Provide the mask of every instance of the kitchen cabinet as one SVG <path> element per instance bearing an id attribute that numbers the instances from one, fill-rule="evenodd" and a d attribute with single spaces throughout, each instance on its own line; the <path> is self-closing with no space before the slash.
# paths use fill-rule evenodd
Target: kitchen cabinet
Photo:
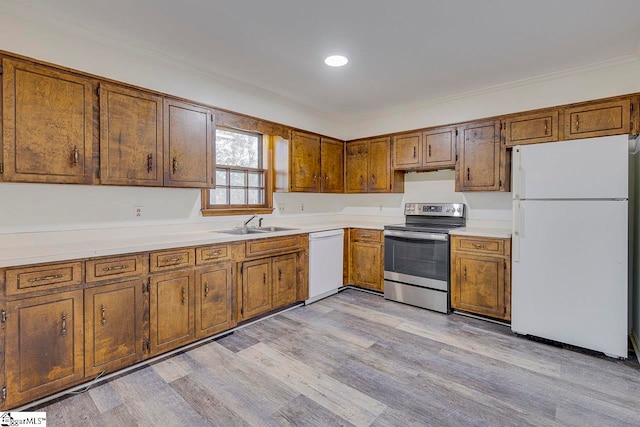
<path id="1" fill-rule="evenodd" d="M 384 279 L 383 274 L 384 269 L 383 246 L 383 239 L 382 232 L 378 230 L 360 229 L 351 229 L 350 236 L 351 241 L 350 248 L 350 275 L 351 281 L 354 285 L 379 291 L 383 290 Z"/>
<path id="2" fill-rule="evenodd" d="M 149 312 L 150 326 L 150 354 L 155 355 L 179 347 L 190 342 L 195 339 L 194 309 L 195 304 L 194 297 L 194 272 L 190 269 L 150 276 L 150 308 Z"/>
<path id="3" fill-rule="evenodd" d="M 455 167 L 455 128 L 447 127 L 430 129 L 423 132 L 416 132 L 394 136 L 393 166 L 397 170 L 431 170 Z"/>
<path id="4" fill-rule="evenodd" d="M 160 96 L 147 92 L 107 83 L 100 83 L 100 179 L 102 184 L 146 186 L 163 186 L 163 181 L 163 100 Z"/>
<path id="5" fill-rule="evenodd" d="M 455 191 L 509 191 L 509 173 L 510 155 L 507 151 L 505 146 L 501 144 L 501 121 L 474 122 L 465 124 L 458 127 L 458 140 L 459 160 L 456 166 L 456 174 Z"/>
<path id="6" fill-rule="evenodd" d="M 290 150 L 291 161 L 290 170 L 291 179 L 290 190 L 300 192 L 319 192 L 321 188 L 320 183 L 320 159 L 321 151 L 320 136 L 297 131 L 293 131 Z"/>
<path id="7" fill-rule="evenodd" d="M 389 137 L 379 138 L 349 143 L 346 148 L 347 155 L 346 162 L 346 193 L 387 193 L 404 191 L 404 177 L 402 172 L 391 170 L 391 149 Z"/>
<path id="8" fill-rule="evenodd" d="M 33 400 L 72 385 L 82 380 L 84 376 L 83 295 L 82 289 L 65 292 L 59 292 L 49 295 L 22 299 L 6 303 L 6 339 L 5 343 L 6 399 L 4 403 L 7 407 L 13 407 L 21 403 Z"/>
<path id="9" fill-rule="evenodd" d="M 196 330 L 196 338 L 203 338 L 231 328 L 235 325 L 235 313 L 233 309 L 234 299 L 233 272 L 233 264 L 229 262 L 221 262 L 196 270 L 195 326 Z"/>
<path id="10" fill-rule="evenodd" d="M 273 295 L 271 273 L 271 259 L 266 258 L 257 260 L 245 262 L 241 267 L 242 281 L 242 295 L 241 318 L 243 320 L 265 313 L 271 310 L 273 306 Z"/>
<path id="11" fill-rule="evenodd" d="M 344 193 L 344 143 L 338 140 L 322 137 L 321 140 L 320 160 L 321 168 L 321 191 L 324 193 Z"/>
<path id="12" fill-rule="evenodd" d="M 204 107 L 172 99 L 164 98 L 164 187 L 181 187 L 210 188 L 214 187 L 214 140 L 215 124 L 212 110 Z"/>
<path id="13" fill-rule="evenodd" d="M 297 300 L 297 254 L 289 254 L 276 257 L 272 260 L 272 272 L 273 294 L 273 299 L 274 307 L 281 307 L 292 303 Z"/>
<path id="14" fill-rule="evenodd" d="M 563 136 L 565 140 L 622 134 L 630 133 L 632 130 L 630 126 L 631 114 L 631 103 L 630 99 L 625 99 L 616 101 L 600 102 L 594 102 L 564 109 L 564 131 Z"/>
<path id="15" fill-rule="evenodd" d="M 505 142 L 507 147 L 537 143 L 553 142 L 559 140 L 559 110 L 550 110 L 543 112 L 539 112 L 531 114 L 517 115 L 509 117 L 505 120 Z"/>
<path id="16" fill-rule="evenodd" d="M 114 284 L 92 287 L 84 291 L 85 352 L 85 376 L 90 377 L 104 371 L 110 372 L 136 363 L 144 358 L 143 343 L 145 337 L 143 333 L 143 322 L 145 310 L 143 298 L 147 296 L 144 292 L 146 284 L 140 277 Z"/>
<path id="17" fill-rule="evenodd" d="M 451 241 L 451 308 L 509 321 L 511 312 L 510 298 L 511 294 L 511 264 L 510 239 L 502 239 L 482 237 L 452 236 Z"/>
<path id="18" fill-rule="evenodd" d="M 3 58 L 2 87 L 3 95 L 2 112 L 2 157 L 0 164 L 2 181 L 80 184 L 91 184 L 93 177 L 93 126 L 94 94 L 92 81 L 80 75 L 15 59 Z"/>

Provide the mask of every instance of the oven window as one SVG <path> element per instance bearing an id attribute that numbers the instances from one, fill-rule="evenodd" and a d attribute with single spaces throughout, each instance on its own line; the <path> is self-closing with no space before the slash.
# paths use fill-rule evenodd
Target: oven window
<path id="1" fill-rule="evenodd" d="M 387 271 L 437 280 L 448 281 L 449 263 L 449 241 L 434 241 L 416 240 L 387 236 L 385 239 L 384 255 L 385 259 L 385 271 Z"/>

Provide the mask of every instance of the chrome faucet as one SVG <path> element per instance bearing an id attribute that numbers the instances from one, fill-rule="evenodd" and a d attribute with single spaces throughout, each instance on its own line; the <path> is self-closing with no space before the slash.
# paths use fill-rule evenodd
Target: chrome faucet
<path id="1" fill-rule="evenodd" d="M 262 228 L 262 225 L 263 217 L 260 217 L 258 220 L 258 228 Z"/>
<path id="2" fill-rule="evenodd" d="M 244 222 L 243 227 L 243 228 L 247 228 L 249 223 L 258 216 L 256 215 L 254 215 L 246 221 Z"/>

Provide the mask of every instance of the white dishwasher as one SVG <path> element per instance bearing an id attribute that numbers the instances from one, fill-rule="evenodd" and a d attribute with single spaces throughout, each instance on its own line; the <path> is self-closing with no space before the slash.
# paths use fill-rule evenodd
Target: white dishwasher
<path id="1" fill-rule="evenodd" d="M 304 303 L 309 304 L 338 292 L 343 283 L 343 243 L 344 229 L 336 229 L 321 232 L 309 233 L 309 298 Z"/>

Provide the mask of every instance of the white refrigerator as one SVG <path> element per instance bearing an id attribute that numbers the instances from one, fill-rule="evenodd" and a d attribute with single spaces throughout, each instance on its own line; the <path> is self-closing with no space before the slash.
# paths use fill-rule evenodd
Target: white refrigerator
<path id="1" fill-rule="evenodd" d="M 602 352 L 610 356 L 627 358 L 628 315 L 628 135 L 615 136 L 513 147 L 513 169 L 512 306 L 512 329 L 515 333 L 530 335 Z"/>

